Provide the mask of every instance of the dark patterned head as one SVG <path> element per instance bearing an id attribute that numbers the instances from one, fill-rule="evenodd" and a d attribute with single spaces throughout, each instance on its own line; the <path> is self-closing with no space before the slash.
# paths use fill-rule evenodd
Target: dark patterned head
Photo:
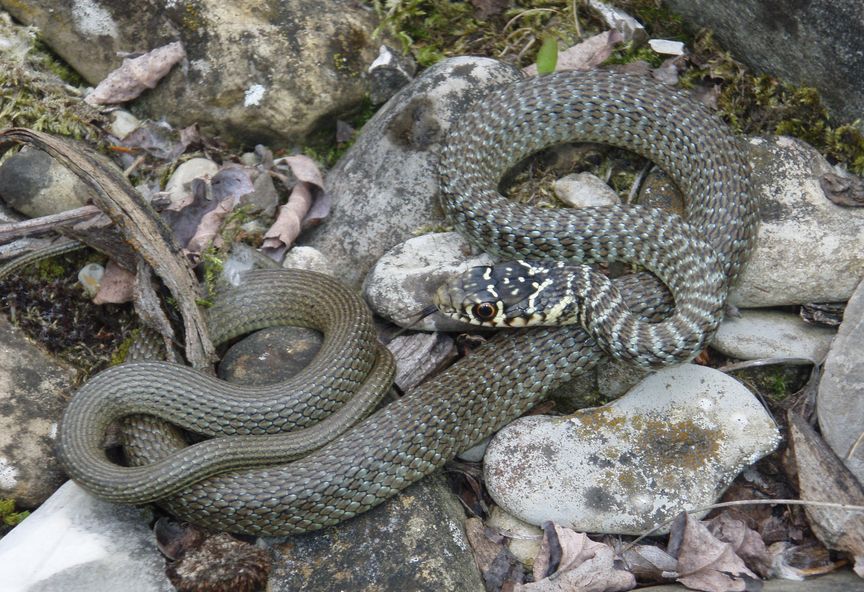
<path id="1" fill-rule="evenodd" d="M 538 325 L 561 324 L 563 314 L 571 314 L 575 307 L 575 299 L 560 271 L 563 266 L 556 263 L 517 260 L 499 263 L 493 266 L 480 266 L 471 268 L 439 288 L 434 297 L 434 303 L 442 314 L 457 320 L 471 324 L 492 327 L 520 327 Z"/>

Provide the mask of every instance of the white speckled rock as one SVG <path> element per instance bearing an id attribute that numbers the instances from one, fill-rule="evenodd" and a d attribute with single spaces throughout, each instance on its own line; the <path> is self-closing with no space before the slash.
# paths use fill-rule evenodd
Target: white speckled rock
<path id="1" fill-rule="evenodd" d="M 742 469 L 773 450 L 781 438 L 772 420 L 752 394 L 740 383 L 716 370 L 694 365 L 682 365 L 657 372 L 637 385 L 630 393 L 607 406 L 580 411 L 570 417 L 528 416 L 508 425 L 493 438 L 485 457 L 485 477 L 490 494 L 506 511 L 534 525 L 551 519 L 580 531 L 628 534 L 641 533 L 685 510 L 713 503 Z"/>
<path id="2" fill-rule="evenodd" d="M 860 445 L 859 439 L 864 429 L 864 363 L 864 281 L 862 281 L 848 303 L 836 338 L 826 359 L 817 397 L 817 408 L 820 428 L 826 441 L 860 481 L 864 484 L 864 446 Z"/>
<path id="3" fill-rule="evenodd" d="M 20 331 L 0 315 L 0 498 L 13 498 L 19 508 L 34 508 L 48 498 L 66 479 L 53 451 L 59 420 L 71 393 L 75 375 L 74 369 L 53 358 L 26 338 Z M 0 590 L 4 590 L 0 576 Z"/>
<path id="4" fill-rule="evenodd" d="M 736 287 L 730 291 L 729 302 L 740 307 L 759 307 L 816 302 L 839 302 L 847 300 L 864 274 L 864 208 L 841 207 L 828 200 L 819 183 L 823 174 L 837 172 L 815 149 L 800 141 L 786 137 L 753 138 L 748 146 L 754 187 L 760 202 L 760 226 L 756 247 Z"/>
<path id="5" fill-rule="evenodd" d="M 381 257 L 366 277 L 363 287 L 364 297 L 371 308 L 381 316 L 401 326 L 411 324 L 416 318 L 417 314 L 432 303 L 432 296 L 438 287 L 453 276 L 473 266 L 486 265 L 493 261 L 487 254 L 478 254 L 468 242 L 456 232 L 428 234 L 411 239 L 395 247 Z M 466 325 L 434 313 L 412 327 L 421 330 L 464 330 Z"/>
<path id="6" fill-rule="evenodd" d="M 64 485 L 46 502 L 0 541 L 0 588 L 5 592 L 44 592 L 58 590 L 66 592 L 170 592 L 174 590 L 164 573 L 164 560 L 156 547 L 155 540 L 140 509 L 108 503 L 97 499 L 71 481 Z"/>
<path id="7" fill-rule="evenodd" d="M 326 176 L 324 187 L 333 200 L 333 209 L 325 223 L 304 232 L 301 241 L 320 250 L 332 261 L 342 281 L 351 286 L 359 286 L 374 262 L 389 249 L 417 234 L 418 229 L 444 222 L 438 198 L 438 148 L 448 129 L 460 121 L 464 112 L 493 86 L 518 80 L 523 77 L 517 69 L 492 59 L 476 57 L 458 57 L 444 60 L 429 68 L 389 100 L 364 126 L 357 140 Z"/>
<path id="8" fill-rule="evenodd" d="M 582 173 L 567 175 L 555 181 L 553 189 L 557 198 L 568 206 L 577 208 L 588 207 L 606 206 L 620 203 L 620 199 L 613 189 L 593 174 Z"/>
<path id="9" fill-rule="evenodd" d="M 727 356 L 745 360 L 768 358 L 804 358 L 819 364 L 825 357 L 837 330 L 830 328 L 806 323 L 796 314 L 774 311 L 740 310 L 740 318 L 727 317 L 720 326 L 715 336 L 712 346 Z"/>
<path id="10" fill-rule="evenodd" d="M 335 277 L 336 274 L 331 263 L 328 258 L 315 248 L 300 246 L 294 246 L 286 255 L 282 265 L 285 269 L 300 269 L 314 271 Z"/>

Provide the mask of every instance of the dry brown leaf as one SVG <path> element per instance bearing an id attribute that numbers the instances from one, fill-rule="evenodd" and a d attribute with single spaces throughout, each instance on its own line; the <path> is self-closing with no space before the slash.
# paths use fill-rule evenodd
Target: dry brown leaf
<path id="1" fill-rule="evenodd" d="M 678 559 L 676 580 L 688 588 L 705 592 L 742 592 L 760 589 L 761 580 L 747 568 L 742 559 L 738 557 L 729 543 L 722 542 L 712 535 L 704 524 L 684 513 L 684 519 L 677 518 L 670 533 L 669 553 Z"/>
<path id="2" fill-rule="evenodd" d="M 302 230 L 318 223 L 329 214 L 330 206 L 329 198 L 324 190 L 323 176 L 315 161 L 303 155 L 295 155 L 275 159 L 270 174 L 280 180 L 285 187 L 292 189 L 286 204 L 280 207 L 276 221 L 266 233 L 261 250 L 270 257 L 278 260 L 293 243 Z M 288 165 L 292 175 L 283 174 L 277 171 L 283 165 Z M 292 185 L 291 176 L 298 181 Z"/>
<path id="3" fill-rule="evenodd" d="M 487 590 L 501 590 L 505 584 L 510 586 L 524 582 L 524 571 L 521 564 L 505 546 L 489 538 L 489 532 L 479 518 L 469 518 L 465 523 L 466 534 L 473 551 L 476 563 L 485 581 Z"/>
<path id="4" fill-rule="evenodd" d="M 182 43 L 178 41 L 155 49 L 134 59 L 124 59 L 121 66 L 108 74 L 84 100 L 91 105 L 102 104 L 114 104 L 129 101 L 139 96 L 144 90 L 154 88 L 160 79 L 164 77 L 176 63 L 184 59 L 186 55 Z"/>
<path id="5" fill-rule="evenodd" d="M 769 577 L 771 570 L 771 557 L 761 536 L 754 530 L 750 528 L 742 521 L 735 518 L 728 512 L 724 512 L 712 519 L 703 522 L 711 534 L 721 541 L 731 544 L 735 552 L 745 563 L 753 571 L 764 578 Z"/>
<path id="6" fill-rule="evenodd" d="M 535 582 L 516 586 L 513 592 L 616 592 L 630 590 L 636 586 L 636 580 L 631 572 L 614 567 L 615 552 L 611 547 L 605 544 L 593 541 L 586 535 L 558 525 L 547 523 L 544 526 L 544 536 L 539 553 L 534 563 L 534 574 Z"/>
<path id="7" fill-rule="evenodd" d="M 812 501 L 821 501 L 864 506 L 864 491 L 856 478 L 807 422 L 797 414 L 791 412 L 787 414 L 790 444 L 798 471 L 798 479 L 801 498 Z M 854 571 L 864 578 L 864 513 L 813 506 L 804 506 L 814 534 L 829 548 L 850 553 L 855 559 Z"/>
<path id="8" fill-rule="evenodd" d="M 864 180 L 860 177 L 852 175 L 839 175 L 832 173 L 827 173 L 820 178 L 820 185 L 827 198 L 836 204 L 841 206 L 858 207 L 864 206 Z"/>
<path id="9" fill-rule="evenodd" d="M 262 252 L 276 252 L 290 247 L 303 228 L 302 222 L 312 205 L 313 199 L 309 184 L 301 182 L 295 186 L 286 203 L 279 208 L 279 212 L 273 225 L 267 230 L 262 246 Z"/>
<path id="10" fill-rule="evenodd" d="M 556 71 L 575 70 L 591 70 L 609 58 L 614 50 L 615 46 L 623 41 L 623 37 L 619 31 L 613 29 L 593 36 L 563 51 L 558 54 Z M 527 76 L 537 76 L 537 65 L 533 64 L 522 70 Z"/>
<path id="11" fill-rule="evenodd" d="M 135 274 L 121 267 L 111 259 L 107 264 L 97 292 L 93 299 L 93 304 L 119 304 L 129 302 L 133 300 L 135 291 Z"/>
<path id="12" fill-rule="evenodd" d="M 657 546 L 649 545 L 638 545 L 623 552 L 622 557 L 626 566 L 640 582 L 655 582 L 659 583 L 673 581 L 677 564 L 677 560 Z"/>
<path id="13" fill-rule="evenodd" d="M 216 207 L 209 211 L 202 217 L 195 233 L 186 245 L 185 249 L 188 254 L 198 255 L 212 244 L 218 247 L 220 238 L 219 234 L 224 220 L 231 211 L 233 211 L 236 202 L 234 198 L 229 197 L 222 200 L 217 203 Z"/>

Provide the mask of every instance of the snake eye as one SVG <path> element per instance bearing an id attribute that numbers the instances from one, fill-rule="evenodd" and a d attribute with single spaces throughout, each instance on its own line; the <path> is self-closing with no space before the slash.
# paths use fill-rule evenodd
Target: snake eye
<path id="1" fill-rule="evenodd" d="M 497 306 L 495 304 L 488 302 L 483 302 L 474 305 L 472 308 L 473 315 L 480 321 L 490 321 L 494 319 L 497 314 L 498 310 Z"/>

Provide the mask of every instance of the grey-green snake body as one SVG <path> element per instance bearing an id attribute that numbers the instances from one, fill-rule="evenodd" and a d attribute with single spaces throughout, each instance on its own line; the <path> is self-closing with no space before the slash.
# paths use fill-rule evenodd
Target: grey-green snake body
<path id="1" fill-rule="evenodd" d="M 342 337 L 329 339 L 336 357 L 361 360 L 334 374 L 328 361 L 304 372 L 290 388 L 309 392 L 313 397 L 296 403 L 289 395 L 276 402 L 259 392 L 248 393 L 169 363 L 120 366 L 96 376 L 73 398 L 61 427 L 59 453 L 71 476 L 98 496 L 130 502 L 154 500 L 184 519 L 224 531 L 274 535 L 307 531 L 331 525 L 373 507 L 528 410 L 551 388 L 594 365 L 603 355 L 599 345 L 579 327 L 552 327 L 499 335 L 470 356 L 391 403 L 313 453 L 288 464 L 271 445 L 277 431 L 310 424 L 338 407 L 347 392 L 362 387 L 365 372 L 384 368 L 374 381 L 387 383 L 387 356 L 374 344 L 340 346 Z M 505 257 L 564 257 L 574 261 L 634 260 L 663 273 L 677 299 L 695 287 L 695 305 L 701 310 L 721 307 L 727 281 L 735 278 L 746 260 L 756 232 L 756 203 L 750 194 L 747 167 L 735 140 L 718 120 L 689 98 L 644 78 L 613 73 L 560 74 L 525 81 L 490 92 L 481 108 L 466 114 L 443 148 L 440 165 L 445 207 L 459 228 L 483 247 Z M 618 208 L 565 214 L 565 218 L 503 201 L 494 190 L 498 178 L 514 161 L 549 144 L 567 140 L 603 142 L 629 148 L 656 161 L 688 195 L 687 225 L 643 208 Z M 156 416 L 214 438 L 179 451 L 156 466 L 155 474 L 133 474 L 107 460 L 100 446 L 107 423 L 129 414 Z M 252 274 L 250 289 L 227 294 L 213 317 L 230 317 L 224 336 L 265 324 L 248 320 L 295 297 L 301 298 L 306 312 L 291 314 L 308 324 L 308 309 L 330 299 L 332 290 L 305 273 Z M 129 449 L 132 464 L 155 462 L 182 444 L 157 418 L 132 421 Z M 669 301 L 655 278 L 643 273 L 614 281 L 632 313 L 652 319 L 669 311 Z M 193 475 L 199 458 L 207 456 L 220 474 L 171 486 L 168 474 Z M 328 311 L 319 320 L 341 330 L 348 319 Z M 714 320 L 683 349 L 702 346 L 709 337 Z M 253 296 L 263 292 L 273 295 L 260 311 Z M 691 354 L 676 346 L 672 358 L 684 359 Z M 280 282 L 292 285 L 287 294 L 278 293 Z M 604 345 L 613 349 L 620 335 Z M 634 350 L 637 362 L 643 349 Z"/>

